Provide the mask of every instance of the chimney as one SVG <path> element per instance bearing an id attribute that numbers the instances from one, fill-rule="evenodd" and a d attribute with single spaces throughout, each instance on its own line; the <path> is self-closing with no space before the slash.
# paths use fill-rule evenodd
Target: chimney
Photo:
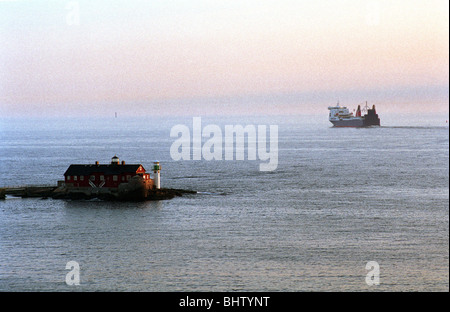
<path id="1" fill-rule="evenodd" d="M 113 165 L 117 165 L 121 164 L 119 162 L 119 158 L 115 155 L 116 156 L 112 157 L 111 164 Z"/>
<path id="2" fill-rule="evenodd" d="M 125 161 L 123 159 L 121 163 L 123 165 L 125 165 Z"/>
<path id="3" fill-rule="evenodd" d="M 95 165 L 99 165 L 99 161 L 97 161 L 96 160 Z"/>

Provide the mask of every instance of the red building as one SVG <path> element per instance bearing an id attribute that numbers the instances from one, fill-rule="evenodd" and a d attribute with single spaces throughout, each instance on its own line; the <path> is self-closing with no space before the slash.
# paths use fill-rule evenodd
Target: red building
<path id="1" fill-rule="evenodd" d="M 114 156 L 110 164 L 100 164 L 97 162 L 91 165 L 75 164 L 70 165 L 64 174 L 65 178 L 65 183 L 67 187 L 73 187 L 112 188 L 118 188 L 119 184 L 128 182 L 135 176 L 140 176 L 147 184 L 153 182 L 149 175 L 141 164 L 125 164 L 125 161 L 120 162 L 118 157 Z"/>

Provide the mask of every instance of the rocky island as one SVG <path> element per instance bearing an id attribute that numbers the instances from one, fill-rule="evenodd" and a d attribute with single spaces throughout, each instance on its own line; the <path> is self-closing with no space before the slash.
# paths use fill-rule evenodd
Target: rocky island
<path id="1" fill-rule="evenodd" d="M 70 165 L 64 174 L 64 181 L 58 181 L 58 186 L 30 186 L 0 189 L 0 199 L 4 199 L 6 195 L 25 197 L 35 197 L 59 199 L 95 199 L 119 201 L 131 201 L 162 200 L 169 199 L 186 194 L 195 194 L 198 192 L 189 190 L 165 188 L 161 188 L 160 172 L 161 168 L 159 162 L 154 162 L 152 179 L 141 164 L 126 164 L 125 161 L 120 162 L 118 157 L 114 156 L 109 164 L 99 164 L 99 161 L 94 164 Z"/>

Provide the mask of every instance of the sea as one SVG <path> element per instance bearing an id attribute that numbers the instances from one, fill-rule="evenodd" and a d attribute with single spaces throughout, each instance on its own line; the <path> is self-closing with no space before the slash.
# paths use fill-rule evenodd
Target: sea
<path id="1" fill-rule="evenodd" d="M 138 202 L 112 202 L 96 200 L 65 200 L 46 198 L 21 198 L 9 196 L 0 201 L 0 291 L 13 292 L 55 291 L 156 292 L 365 292 L 449 291 L 449 139 L 448 114 L 395 115 L 379 113 L 382 127 L 358 128 L 332 128 L 326 110 L 323 115 L 245 116 L 118 117 L 10 118 L 0 118 L 0 187 L 32 185 L 56 185 L 70 164 L 109 163 L 114 154 L 129 164 L 138 163 L 149 171 L 156 160 L 161 161 L 161 187 L 193 190 L 198 192 L 167 200 Z M 170 135 L 174 126 L 183 125 L 193 131 L 194 117 L 201 117 L 202 127 L 212 125 L 223 130 L 227 125 L 266 126 L 269 142 L 269 125 L 277 125 L 277 167 L 270 171 L 260 171 L 261 158 L 240 160 L 236 159 L 174 159 L 171 148 L 178 138 Z M 246 139 L 244 153 L 252 145 Z"/>

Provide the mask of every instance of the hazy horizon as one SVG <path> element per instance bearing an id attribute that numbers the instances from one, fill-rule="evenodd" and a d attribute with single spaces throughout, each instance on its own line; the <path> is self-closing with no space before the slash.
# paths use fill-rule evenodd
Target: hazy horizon
<path id="1" fill-rule="evenodd" d="M 448 114 L 449 90 L 449 2 L 437 0 L 389 1 L 382 0 L 314 1 L 272 0 L 222 1 L 218 0 L 130 1 L 47 1 L 12 0 L 0 2 L 0 117 L 96 116 L 113 115 L 116 111 L 120 116 L 165 115 L 260 115 L 321 114 L 337 102 L 352 108 L 365 101 L 384 112 L 431 112 Z"/>

